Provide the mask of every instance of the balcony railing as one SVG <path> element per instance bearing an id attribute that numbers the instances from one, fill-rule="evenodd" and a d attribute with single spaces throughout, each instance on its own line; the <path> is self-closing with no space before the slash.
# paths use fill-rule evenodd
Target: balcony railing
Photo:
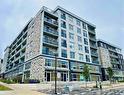
<path id="1" fill-rule="evenodd" d="M 45 38 L 44 36 L 43 41 L 44 43 L 50 45 L 58 47 L 58 43 L 55 39 Z"/>
<path id="2" fill-rule="evenodd" d="M 58 36 L 58 31 L 54 29 L 52 29 L 44 28 L 44 32 L 47 33 L 54 35 L 54 36 Z"/>
<path id="3" fill-rule="evenodd" d="M 43 51 L 42 53 L 47 55 L 51 55 L 54 56 L 55 54 L 55 52 L 49 51 Z"/>
<path id="4" fill-rule="evenodd" d="M 100 64 L 99 63 L 99 61 L 97 59 L 96 61 L 92 61 L 92 63 Z"/>
<path id="5" fill-rule="evenodd" d="M 94 37 L 90 37 L 90 41 L 91 40 L 96 42 L 96 38 Z"/>
<path id="6" fill-rule="evenodd" d="M 87 31 L 90 33 L 95 34 L 95 31 L 89 30 Z"/>
<path id="7" fill-rule="evenodd" d="M 98 54 L 95 52 L 91 52 L 91 55 L 94 56 L 98 57 Z"/>
<path id="8" fill-rule="evenodd" d="M 53 25 L 58 26 L 58 22 L 56 20 L 44 17 L 44 21 Z"/>
<path id="9" fill-rule="evenodd" d="M 97 46 L 94 44 L 90 44 L 90 48 L 91 47 L 95 49 L 97 49 Z"/>

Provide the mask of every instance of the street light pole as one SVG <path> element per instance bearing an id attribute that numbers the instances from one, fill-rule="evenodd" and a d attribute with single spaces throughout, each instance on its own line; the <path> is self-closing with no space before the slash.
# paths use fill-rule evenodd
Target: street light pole
<path id="1" fill-rule="evenodd" d="M 55 54 L 55 94 L 57 95 L 57 54 Z"/>

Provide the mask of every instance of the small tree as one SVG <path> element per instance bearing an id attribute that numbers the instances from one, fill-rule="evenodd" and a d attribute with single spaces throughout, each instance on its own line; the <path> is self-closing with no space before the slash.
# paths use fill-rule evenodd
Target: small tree
<path id="1" fill-rule="evenodd" d="M 114 72 L 110 66 L 109 68 L 108 66 L 107 71 L 109 78 L 110 83 L 111 85 L 111 81 L 113 77 L 114 73 Z"/>
<path id="2" fill-rule="evenodd" d="M 86 87 L 87 89 L 87 82 L 89 78 L 90 73 L 89 70 L 90 70 L 88 66 L 88 65 L 85 64 L 83 69 L 83 73 L 82 73 L 85 79 Z"/>

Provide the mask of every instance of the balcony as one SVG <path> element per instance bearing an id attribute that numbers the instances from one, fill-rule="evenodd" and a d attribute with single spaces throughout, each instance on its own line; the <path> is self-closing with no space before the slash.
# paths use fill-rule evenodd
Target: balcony
<path id="1" fill-rule="evenodd" d="M 44 28 L 44 33 L 46 33 L 46 34 L 58 37 L 58 31 L 54 29 Z"/>
<path id="2" fill-rule="evenodd" d="M 50 18 L 44 17 L 44 22 L 49 25 L 53 27 L 58 27 L 58 22 L 55 20 Z"/>
<path id="3" fill-rule="evenodd" d="M 95 52 L 91 52 L 91 56 L 98 57 L 98 54 Z"/>
<path id="4" fill-rule="evenodd" d="M 111 57 L 118 58 L 118 56 L 116 55 L 110 54 Z"/>
<path id="5" fill-rule="evenodd" d="M 51 51 L 47 51 L 43 50 L 42 52 L 43 54 L 48 55 L 54 56 L 55 54 L 55 52 Z"/>
<path id="6" fill-rule="evenodd" d="M 90 35 L 89 39 L 96 42 L 96 38 L 95 37 L 91 37 Z"/>
<path id="7" fill-rule="evenodd" d="M 58 43 L 56 39 L 48 38 L 44 37 L 43 39 L 43 43 L 46 45 L 54 47 L 58 47 Z"/>
<path id="8" fill-rule="evenodd" d="M 94 44 L 90 44 L 90 47 L 94 49 L 97 49 L 97 46 Z"/>
<path id="9" fill-rule="evenodd" d="M 99 64 L 99 61 L 97 60 L 93 60 L 92 63 L 97 64 Z"/>
<path id="10" fill-rule="evenodd" d="M 88 32 L 94 35 L 95 35 L 95 31 L 89 30 L 88 31 Z"/>

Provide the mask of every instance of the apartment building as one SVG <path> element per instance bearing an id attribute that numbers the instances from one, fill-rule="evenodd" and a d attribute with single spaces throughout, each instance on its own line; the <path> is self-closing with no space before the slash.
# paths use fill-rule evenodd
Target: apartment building
<path id="1" fill-rule="evenodd" d="M 0 58 L 0 75 L 2 71 L 3 60 L 4 59 Z"/>
<path id="2" fill-rule="evenodd" d="M 83 19 L 74 14 L 59 6 L 53 10 L 49 9 L 46 7 L 42 7 L 40 11 L 36 14 L 36 16 L 29 21 L 24 28 L 11 44 L 5 51 L 4 62 L 6 64 L 5 69 L 5 78 L 11 78 L 18 77 L 23 81 L 26 79 L 37 79 L 41 81 L 54 81 L 55 75 L 54 76 L 55 62 L 55 54 L 57 54 L 57 69 L 58 81 L 79 81 L 84 80 L 82 73 L 84 64 L 88 65 L 90 69 L 90 79 L 88 80 L 92 81 L 99 80 L 100 76 L 100 66 L 98 57 L 97 46 L 96 35 L 95 30 L 96 26 Z"/>
<path id="3" fill-rule="evenodd" d="M 116 80 L 123 80 L 124 78 L 124 63 L 123 56 L 121 52 L 121 50 L 118 46 L 112 45 L 112 44 L 105 41 L 99 39 L 97 42 L 98 46 L 99 56 L 100 58 L 100 62 L 102 66 L 101 67 L 102 75 L 102 79 L 103 81 L 108 80 L 108 75 L 106 70 L 109 66 L 110 67 L 112 68 L 114 72 L 114 77 L 112 77 Z"/>

